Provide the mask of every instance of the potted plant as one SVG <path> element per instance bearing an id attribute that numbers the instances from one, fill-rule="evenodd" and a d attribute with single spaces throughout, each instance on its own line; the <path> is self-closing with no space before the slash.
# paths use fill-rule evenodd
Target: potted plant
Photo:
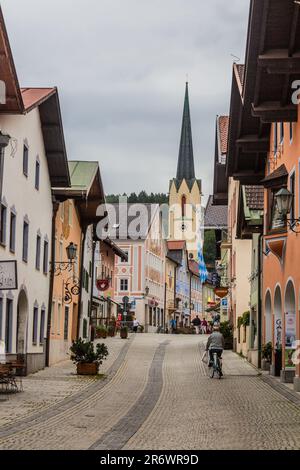
<path id="1" fill-rule="evenodd" d="M 107 337 L 108 332 L 106 327 L 103 325 L 99 325 L 96 330 L 97 332 L 97 338 L 100 339 L 106 339 Z"/>
<path id="2" fill-rule="evenodd" d="M 108 327 L 108 336 L 110 337 L 114 337 L 115 335 L 115 327 L 111 325 Z"/>
<path id="3" fill-rule="evenodd" d="M 71 359 L 77 367 L 77 375 L 97 375 L 99 370 L 100 366 L 107 357 L 109 353 L 106 345 L 102 344 L 97 344 L 96 351 L 93 343 L 89 341 L 84 341 L 80 338 L 78 341 L 74 341 L 70 349 L 71 353 Z"/>
<path id="4" fill-rule="evenodd" d="M 123 339 L 127 339 L 128 337 L 128 327 L 126 326 L 122 326 L 120 330 L 120 337 Z"/>
<path id="5" fill-rule="evenodd" d="M 262 351 L 262 369 L 265 371 L 269 371 L 272 363 L 272 359 L 273 347 L 271 342 L 269 342 L 263 346 Z"/>

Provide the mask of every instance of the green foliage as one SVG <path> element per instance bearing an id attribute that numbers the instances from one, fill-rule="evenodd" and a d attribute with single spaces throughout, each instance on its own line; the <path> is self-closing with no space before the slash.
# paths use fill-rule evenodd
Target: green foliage
<path id="1" fill-rule="evenodd" d="M 82 363 L 98 363 L 100 366 L 109 354 L 107 346 L 103 344 L 97 344 L 95 351 L 93 342 L 85 341 L 80 338 L 76 341 L 74 341 L 70 349 L 71 353 L 71 359 L 75 364 Z"/>
<path id="2" fill-rule="evenodd" d="M 101 332 L 106 332 L 107 334 L 107 330 L 106 326 L 102 325 L 98 325 L 96 328 L 96 331 L 100 333 Z"/>
<path id="3" fill-rule="evenodd" d="M 242 316 L 238 318 L 238 320 L 237 324 L 238 328 L 241 328 L 243 326 L 245 327 L 250 326 L 250 311 L 246 311 Z"/>
<path id="4" fill-rule="evenodd" d="M 272 359 L 273 347 L 271 342 L 265 344 L 262 349 L 262 358 L 266 360 L 271 363 L 272 361 Z"/>
<path id="5" fill-rule="evenodd" d="M 225 340 L 228 339 L 233 339 L 233 328 L 232 324 L 228 321 L 227 321 L 220 324 L 220 331 L 223 335 Z"/>
<path id="6" fill-rule="evenodd" d="M 250 311 L 246 311 L 246 313 L 245 311 L 242 317 L 243 321 L 243 325 L 246 326 L 250 326 Z"/>
<path id="7" fill-rule="evenodd" d="M 216 242 L 215 231 L 213 230 L 207 230 L 206 232 L 205 230 L 204 242 L 203 253 L 205 262 L 208 270 L 214 270 L 215 268 L 215 263 L 217 254 L 216 247 Z"/>
<path id="8" fill-rule="evenodd" d="M 133 193 L 132 192 L 129 196 L 125 194 L 123 194 L 123 196 L 128 196 L 128 203 L 144 203 L 163 204 L 167 204 L 168 202 L 168 195 L 164 193 L 153 193 L 149 194 L 145 191 L 141 191 L 139 194 Z M 107 195 L 106 198 L 106 202 L 109 203 L 114 204 L 119 202 L 119 199 L 122 195 L 117 195 L 113 194 L 111 195 Z"/>

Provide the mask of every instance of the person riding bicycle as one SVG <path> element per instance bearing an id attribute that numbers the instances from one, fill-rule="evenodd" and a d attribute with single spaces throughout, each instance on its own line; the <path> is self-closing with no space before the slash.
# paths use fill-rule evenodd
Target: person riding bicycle
<path id="1" fill-rule="evenodd" d="M 210 336 L 207 343 L 206 350 L 209 354 L 209 367 L 212 367 L 214 360 L 214 354 L 217 353 L 218 357 L 221 358 L 225 347 L 225 342 L 223 334 L 220 332 L 220 328 L 219 325 L 214 325 L 213 329 L 213 333 Z"/>

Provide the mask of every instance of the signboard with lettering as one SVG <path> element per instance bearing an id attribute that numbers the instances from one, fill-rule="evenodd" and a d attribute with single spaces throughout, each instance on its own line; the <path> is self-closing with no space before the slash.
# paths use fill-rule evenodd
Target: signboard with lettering
<path id="1" fill-rule="evenodd" d="M 18 288 L 17 273 L 17 262 L 15 261 L 0 261 L 0 290 L 17 290 Z"/>

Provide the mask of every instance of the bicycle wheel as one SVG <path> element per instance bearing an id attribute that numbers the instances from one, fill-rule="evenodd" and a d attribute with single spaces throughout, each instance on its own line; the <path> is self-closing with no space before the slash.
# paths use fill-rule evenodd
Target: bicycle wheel
<path id="1" fill-rule="evenodd" d="M 210 378 L 213 379 L 214 378 L 215 370 L 213 366 L 210 371 Z"/>

